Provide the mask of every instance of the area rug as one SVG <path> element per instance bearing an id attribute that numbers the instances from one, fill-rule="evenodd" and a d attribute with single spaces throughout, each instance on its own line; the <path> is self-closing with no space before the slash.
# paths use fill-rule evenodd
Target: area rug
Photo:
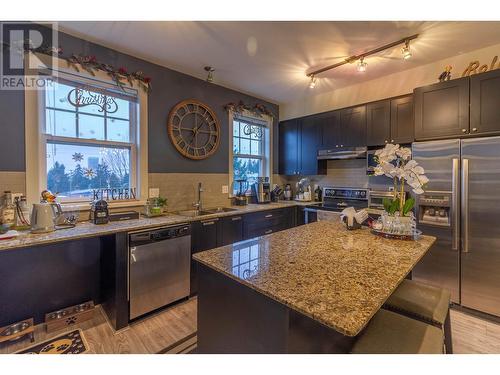
<path id="1" fill-rule="evenodd" d="M 88 345 L 85 340 L 83 333 L 80 329 L 77 329 L 48 340 L 17 352 L 14 354 L 81 354 L 88 351 Z"/>
<path id="2" fill-rule="evenodd" d="M 160 351 L 158 354 L 192 354 L 196 353 L 197 341 L 197 333 L 196 331 L 191 334 L 178 341 L 166 348 Z"/>

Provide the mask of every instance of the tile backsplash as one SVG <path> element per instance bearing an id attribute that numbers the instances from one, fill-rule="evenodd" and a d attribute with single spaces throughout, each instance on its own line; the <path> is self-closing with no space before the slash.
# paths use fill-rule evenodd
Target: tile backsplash
<path id="1" fill-rule="evenodd" d="M 26 192 L 25 172 L 12 172 L 0 171 L 0 195 L 3 195 L 4 190 L 10 191 L 13 193 L 21 193 L 25 194 Z"/>

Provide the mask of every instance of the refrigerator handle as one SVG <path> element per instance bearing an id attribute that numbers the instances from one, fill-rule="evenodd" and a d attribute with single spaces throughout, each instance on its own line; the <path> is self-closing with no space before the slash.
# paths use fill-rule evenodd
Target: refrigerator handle
<path id="1" fill-rule="evenodd" d="M 465 254 L 469 252 L 469 196 L 469 159 L 462 159 L 462 182 L 461 191 L 462 197 L 461 201 L 462 211 L 462 230 L 461 230 L 463 238 L 462 243 L 462 250 Z"/>
<path id="2" fill-rule="evenodd" d="M 452 214 L 452 250 L 458 251 L 459 247 L 460 230 L 459 205 L 459 183 L 460 179 L 459 174 L 459 161 L 456 157 L 452 161 L 452 208 L 451 206 Z"/>

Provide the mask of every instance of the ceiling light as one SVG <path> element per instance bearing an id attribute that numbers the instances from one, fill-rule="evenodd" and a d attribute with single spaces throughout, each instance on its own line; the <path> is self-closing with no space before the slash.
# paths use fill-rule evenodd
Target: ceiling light
<path id="1" fill-rule="evenodd" d="M 358 72 L 365 72 L 368 64 L 365 62 L 364 61 L 364 57 L 360 57 L 362 58 L 358 61 L 357 68 Z"/>
<path id="2" fill-rule="evenodd" d="M 317 81 L 316 77 L 313 75 L 311 75 L 311 79 L 310 81 L 309 88 L 313 89 L 316 85 Z"/>
<path id="3" fill-rule="evenodd" d="M 405 41 L 405 46 L 401 49 L 402 57 L 406 60 L 411 58 L 412 56 L 412 54 L 410 50 L 410 41 L 408 40 Z"/>
<path id="4" fill-rule="evenodd" d="M 208 73 L 207 76 L 206 81 L 210 83 L 212 83 L 214 80 L 213 73 L 215 70 L 215 69 L 209 66 L 205 66 L 204 69 Z"/>

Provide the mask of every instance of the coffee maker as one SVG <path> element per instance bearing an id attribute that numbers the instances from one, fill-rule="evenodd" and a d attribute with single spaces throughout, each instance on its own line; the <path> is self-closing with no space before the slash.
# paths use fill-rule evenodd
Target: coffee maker
<path id="1" fill-rule="evenodd" d="M 254 203 L 262 204 L 263 203 L 271 203 L 271 187 L 269 181 L 269 177 L 257 177 L 257 181 L 252 186 L 252 194 Z"/>

